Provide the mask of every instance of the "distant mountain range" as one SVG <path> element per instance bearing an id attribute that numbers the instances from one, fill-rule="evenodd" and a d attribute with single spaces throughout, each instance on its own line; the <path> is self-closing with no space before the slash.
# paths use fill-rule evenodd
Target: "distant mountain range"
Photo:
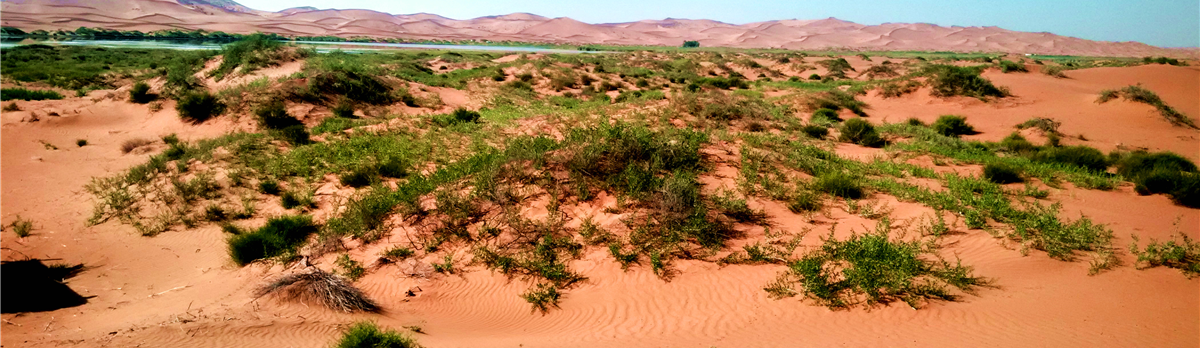
<path id="1" fill-rule="evenodd" d="M 253 10 L 230 0 L 3 0 L 0 4 L 2 24 L 28 30 L 74 29 L 80 27 L 99 27 L 124 30 L 197 29 L 235 33 L 266 32 L 298 36 L 374 37 L 461 40 L 476 39 L 579 44 L 654 45 L 676 46 L 687 40 L 699 41 L 702 46 L 750 48 L 886 50 L 965 51 L 1104 56 L 1154 56 L 1197 57 L 1197 49 L 1160 48 L 1137 42 L 1114 42 L 1096 41 L 1045 33 L 1020 32 L 994 27 L 949 27 L 920 23 L 889 23 L 878 25 L 864 25 L 832 18 L 813 20 L 778 20 L 737 25 L 710 20 L 668 19 L 618 23 L 591 24 L 564 17 L 552 18 L 522 13 L 457 20 L 426 13 L 395 15 L 370 10 L 350 9 L 346 10 L 297 7 L 275 12 Z"/>

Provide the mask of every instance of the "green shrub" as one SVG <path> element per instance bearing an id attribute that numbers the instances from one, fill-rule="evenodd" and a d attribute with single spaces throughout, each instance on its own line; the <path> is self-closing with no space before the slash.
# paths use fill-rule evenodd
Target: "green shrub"
<path id="1" fill-rule="evenodd" d="M 1010 153 L 1026 155 L 1030 155 L 1040 150 L 1040 148 L 1030 142 L 1025 138 L 1016 132 L 1013 132 L 999 143 L 1000 147 L 1000 150 Z"/>
<path id="2" fill-rule="evenodd" d="M 82 147 L 88 145 L 88 141 L 85 139 L 77 139 L 76 141 L 77 147 Z"/>
<path id="3" fill-rule="evenodd" d="M 1118 97 L 1124 97 L 1125 100 L 1135 102 L 1144 103 L 1155 107 L 1163 117 L 1169 121 L 1172 125 L 1179 126 L 1184 126 L 1196 129 L 1200 128 L 1195 123 L 1193 119 L 1179 112 L 1172 107 L 1168 105 L 1158 96 L 1153 92 L 1138 85 L 1134 85 L 1125 87 L 1119 90 L 1108 90 L 1102 91 L 1096 102 L 1103 103 Z"/>
<path id="4" fill-rule="evenodd" d="M 303 124 L 298 120 L 287 113 L 285 106 L 282 100 L 274 100 L 257 107 L 254 112 L 260 127 L 273 130 L 278 130 L 299 125 L 303 128 Z"/>
<path id="5" fill-rule="evenodd" d="M 0 109 L 0 111 L 10 112 L 15 111 L 19 111 L 21 110 L 19 106 L 13 101 L 8 104 L 4 105 L 2 109 Z"/>
<path id="6" fill-rule="evenodd" d="M 255 33 L 247 36 L 238 41 L 224 46 L 222 50 L 223 59 L 221 64 L 215 69 L 209 72 L 207 76 L 214 77 L 218 82 L 241 67 L 240 73 L 246 74 L 258 68 L 274 64 L 279 57 L 277 53 L 283 44 L 261 33 Z"/>
<path id="7" fill-rule="evenodd" d="M 1172 236 L 1171 240 L 1161 243 L 1155 240 L 1151 240 L 1144 250 L 1139 248 L 1137 244 L 1137 235 L 1132 236 L 1134 240 L 1128 248 L 1132 254 L 1138 256 L 1135 267 L 1142 269 L 1164 266 L 1178 269 L 1189 279 L 1200 275 L 1200 243 L 1195 242 L 1187 235 L 1181 232 L 1176 236 Z"/>
<path id="8" fill-rule="evenodd" d="M 1157 194 L 1161 193 L 1170 195 L 1175 203 L 1187 207 L 1200 208 L 1200 173 L 1197 173 L 1197 166 L 1189 160 L 1176 154 L 1168 152 L 1149 153 L 1145 152 L 1136 152 L 1127 154 L 1114 156 L 1117 172 L 1135 183 L 1135 189 L 1142 194 Z"/>
<path id="9" fill-rule="evenodd" d="M 181 97 L 176 105 L 176 109 L 182 119 L 194 123 L 201 123 L 224 112 L 226 106 L 216 98 L 217 97 L 207 92 L 190 92 Z"/>
<path id="10" fill-rule="evenodd" d="M 930 65 L 922 72 L 929 77 L 929 84 L 932 89 L 931 94 L 938 97 L 965 96 L 980 98 L 995 97 L 1000 98 L 1008 96 L 1008 92 L 995 86 L 988 80 L 980 76 L 980 71 L 974 68 L 960 67 L 948 65 Z"/>
<path id="11" fill-rule="evenodd" d="M 368 322 L 359 322 L 347 329 L 334 348 L 420 348 L 421 346 L 413 339 L 405 335 L 395 331 L 389 330 L 380 330 L 374 323 Z"/>
<path id="12" fill-rule="evenodd" d="M 1059 66 L 1045 66 L 1041 71 L 1045 74 L 1053 77 L 1060 78 L 1067 78 L 1067 76 L 1065 75 L 1063 67 Z"/>
<path id="13" fill-rule="evenodd" d="M 335 117 L 344 118 L 355 118 L 354 113 L 355 109 L 353 103 L 346 99 L 342 99 L 331 111 Z"/>
<path id="14" fill-rule="evenodd" d="M 373 104 L 384 104 L 389 103 L 395 99 L 392 93 L 392 88 L 370 72 L 359 66 L 344 63 L 323 66 L 310 77 L 307 92 L 310 96 L 319 97 L 325 94 L 334 94 L 346 99 Z"/>
<path id="15" fill-rule="evenodd" d="M 967 123 L 965 117 L 954 115 L 943 115 L 938 118 L 931 126 L 933 130 L 945 136 L 958 137 L 965 135 L 978 134 L 973 127 Z"/>
<path id="16" fill-rule="evenodd" d="M 809 80 L 813 80 L 813 81 L 822 79 L 821 76 L 815 73 L 812 73 L 808 78 Z"/>
<path id="17" fill-rule="evenodd" d="M 245 265 L 256 260 L 273 257 L 294 252 L 297 247 L 305 242 L 309 235 L 317 232 L 318 227 L 308 215 L 296 215 L 294 216 L 282 216 L 270 219 L 264 226 L 252 232 L 232 236 L 228 241 L 230 254 L 234 262 L 241 266 Z"/>
<path id="18" fill-rule="evenodd" d="M 1028 72 L 1028 71 L 1024 64 L 1016 62 L 1005 60 L 1001 60 L 999 64 L 1000 68 L 1003 73 L 1018 72 Z"/>
<path id="19" fill-rule="evenodd" d="M 378 168 L 378 172 L 381 176 L 389 178 L 402 178 L 408 175 L 407 165 L 403 159 L 398 157 L 388 157 L 380 162 Z"/>
<path id="20" fill-rule="evenodd" d="M 830 172 L 818 176 L 813 184 L 814 189 L 839 197 L 853 199 L 860 199 L 866 194 L 861 184 L 862 178 L 849 174 L 841 172 Z"/>
<path id="21" fill-rule="evenodd" d="M 857 100 L 854 94 L 849 93 L 838 90 L 823 92 L 808 96 L 803 102 L 804 107 L 811 110 L 828 109 L 835 111 L 843 109 L 849 110 L 855 114 L 861 116 L 867 115 L 863 109 L 867 106 L 864 102 Z"/>
<path id="22" fill-rule="evenodd" d="M 339 273 L 351 281 L 356 281 L 364 275 L 366 270 L 361 263 L 350 258 L 349 254 L 341 254 L 334 263 L 339 269 Z"/>
<path id="23" fill-rule="evenodd" d="M 17 215 L 14 221 L 10 223 L 8 227 L 20 238 L 28 237 L 32 233 L 33 227 L 32 221 L 20 218 L 20 215 Z"/>
<path id="24" fill-rule="evenodd" d="M 289 126 L 274 132 L 276 136 L 295 146 L 305 145 L 311 143 L 310 135 L 304 125 L 300 124 L 301 125 L 295 125 Z"/>
<path id="25" fill-rule="evenodd" d="M 823 126 L 813 124 L 809 124 L 802 127 L 801 131 L 807 136 L 814 139 L 823 139 L 827 136 L 829 132 L 828 128 Z"/>
<path id="26" fill-rule="evenodd" d="M 284 192 L 281 196 L 281 206 L 286 209 L 303 208 L 308 208 L 314 206 L 315 203 L 310 193 L 296 190 L 291 190 Z"/>
<path id="27" fill-rule="evenodd" d="M 357 188 L 371 185 L 376 179 L 378 172 L 377 168 L 373 165 L 363 164 L 349 169 L 341 174 L 339 178 L 340 183 L 343 185 Z"/>
<path id="28" fill-rule="evenodd" d="M 863 146 L 874 147 L 881 147 L 885 145 L 885 141 L 879 135 L 872 124 L 861 118 L 854 118 L 845 121 L 839 129 L 839 133 L 838 141 L 855 143 Z"/>
<path id="29" fill-rule="evenodd" d="M 150 93 L 150 86 L 144 82 L 138 82 L 132 86 L 129 92 L 130 94 L 130 100 L 135 103 L 144 104 L 148 103 L 157 99 L 157 95 Z"/>
<path id="30" fill-rule="evenodd" d="M 1033 155 L 1031 159 L 1035 161 L 1047 163 L 1060 163 L 1073 165 L 1094 171 L 1101 172 L 1105 171 L 1109 165 L 1107 157 L 1100 151 L 1090 147 L 1084 146 L 1070 146 L 1068 147 L 1056 147 L 1046 148 Z"/>
<path id="31" fill-rule="evenodd" d="M 926 127 L 927 126 L 924 122 L 919 119 L 915 118 L 908 118 L 905 122 L 905 124 L 912 126 L 922 127 Z"/>
<path id="32" fill-rule="evenodd" d="M 1021 172 L 1019 168 L 1010 165 L 998 163 L 989 163 L 984 166 L 983 171 L 983 177 L 992 183 L 1003 184 L 1015 183 L 1023 181 L 1021 177 Z"/>
<path id="33" fill-rule="evenodd" d="M 830 122 L 841 122 L 842 120 L 838 114 L 836 110 L 831 109 L 827 108 L 820 108 L 814 111 L 810 119 L 813 122 L 826 122 L 823 120 L 827 120 Z"/>
<path id="34" fill-rule="evenodd" d="M 280 187 L 277 181 L 270 179 L 266 179 L 259 182 L 259 191 L 265 194 L 272 195 L 276 195 L 280 193 Z"/>
<path id="35" fill-rule="evenodd" d="M 937 258 L 923 240 L 910 241 L 894 240 L 889 236 L 886 218 L 874 231 L 863 234 L 852 234 L 847 240 L 825 239 L 819 249 L 807 253 L 797 260 L 788 262 L 788 271 L 764 289 L 777 298 L 797 295 L 794 283 L 799 283 L 799 294 L 819 304 L 835 309 L 849 308 L 859 304 L 869 307 L 903 301 L 912 308 L 919 308 L 922 303 L 934 300 L 953 301 L 958 297 L 948 291 L 948 286 L 970 293 L 974 287 L 986 285 L 986 279 L 972 276 L 972 269 L 959 263 L 955 264 Z"/>
<path id="36" fill-rule="evenodd" d="M 61 94 L 52 90 L 32 90 L 19 87 L 15 87 L 13 88 L 6 88 L 0 89 L 0 101 L 19 100 L 59 100 L 65 97 Z"/>

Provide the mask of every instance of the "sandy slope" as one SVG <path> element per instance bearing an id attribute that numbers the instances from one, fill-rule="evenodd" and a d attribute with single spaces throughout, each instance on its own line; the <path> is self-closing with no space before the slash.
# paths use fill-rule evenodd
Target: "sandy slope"
<path id="1" fill-rule="evenodd" d="M 888 23 L 870 26 L 830 18 L 818 20 L 781 20 L 737 25 L 707 20 L 672 19 L 604 24 L 589 24 L 566 18 L 550 18 L 524 13 L 456 20 L 430 14 L 393 15 L 369 10 L 350 10 L 295 8 L 274 13 L 246 9 L 240 6 L 214 7 L 191 1 L 151 0 L 118 0 L 99 2 L 71 0 L 6 0 L 1 3 L 3 25 L 29 30 L 75 29 L 82 26 L 145 31 L 182 28 L 239 33 L 270 32 L 288 35 L 323 35 L 465 40 L 476 39 L 545 42 L 675 46 L 686 40 L 698 40 L 703 45 L 747 48 L 909 50 L 973 51 L 1101 56 L 1197 56 L 1200 51 L 1160 48 L 1136 42 L 1100 42 L 1045 33 L 1018 32 L 994 27 L 945 27 L 929 24 Z"/>
<path id="2" fill-rule="evenodd" d="M 19 240 L 6 231 L 1 240 L 6 261 L 24 255 L 83 263 L 89 268 L 68 284 L 91 300 L 85 305 L 51 312 L 2 315 L 3 345 L 14 347 L 326 347 L 345 323 L 369 318 L 391 328 L 419 324 L 427 334 L 417 336 L 427 347 L 711 347 L 879 346 L 944 347 L 979 346 L 1194 347 L 1200 344 L 1200 279 L 1188 280 L 1172 269 L 1134 270 L 1128 253 L 1120 255 L 1127 265 L 1097 276 L 1087 276 L 1087 264 L 1056 261 L 1037 251 L 1026 257 L 983 232 L 956 227 L 946 250 L 974 267 L 977 274 L 995 279 L 995 285 L 959 302 L 937 303 L 916 312 L 901 304 L 873 310 L 832 311 L 796 299 L 772 300 L 760 289 L 780 271 L 782 266 L 726 266 L 688 261 L 675 263 L 679 276 L 666 283 L 642 266 L 625 272 L 601 249 L 570 265 L 590 279 L 564 296 L 560 309 L 541 316 L 518 296 L 528 285 L 478 268 L 452 276 L 412 277 L 413 264 L 383 266 L 356 283 L 387 310 L 378 315 L 343 315 L 315 307 L 251 298 L 251 289 L 267 276 L 282 273 L 282 266 L 233 267 L 225 251 L 224 235 L 214 226 L 165 233 L 154 238 L 139 237 L 127 226 L 111 223 L 90 227 L 83 225 L 91 210 L 90 197 L 81 189 L 91 177 L 114 173 L 146 160 L 146 154 L 121 154 L 118 144 L 127 139 L 177 133 L 186 140 L 213 137 L 237 126 L 224 118 L 197 126 L 181 123 L 170 105 L 153 114 L 143 106 L 104 98 L 105 90 L 84 98 L 18 103 L 24 111 L 3 113 L 0 131 L 0 206 L 5 224 L 19 214 L 36 222 L 34 236 Z M 1172 151 L 1200 159 L 1199 132 L 1169 126 L 1142 104 L 1094 104 L 1097 91 L 1140 82 L 1189 115 L 1200 116 L 1200 69 L 1164 66 L 1069 71 L 1070 79 L 1056 79 L 1040 74 L 987 74 L 997 84 L 1011 88 L 1016 99 L 990 105 L 969 99 L 937 100 L 922 92 L 894 100 L 867 96 L 872 120 L 896 122 L 912 116 L 929 121 L 944 113 L 963 114 L 983 132 L 978 139 L 1000 139 L 1029 116 L 1050 116 L 1063 122 L 1063 132 L 1086 135 L 1087 144 L 1109 150 L 1117 143 Z M 1117 247 L 1128 245 L 1130 235 L 1166 239 L 1177 217 L 1183 232 L 1200 239 L 1200 211 L 1175 206 L 1164 196 L 1136 196 L 1128 186 L 1109 192 L 1073 189 L 1053 190 L 1050 199 L 1064 202 L 1064 217 L 1074 219 L 1082 213 L 1114 229 Z M 876 223 L 838 210 L 813 222 L 789 212 L 777 202 L 756 202 L 781 230 L 815 229 L 803 242 L 815 246 L 836 220 L 838 236 Z M 593 203 L 564 207 L 572 216 L 602 215 L 600 222 L 617 220 L 602 211 L 614 200 L 604 197 Z M 880 196 L 893 208 L 896 221 L 932 214 L 929 208 Z M 732 182 L 735 169 L 719 163 L 706 189 Z M 853 158 L 866 158 L 879 151 L 843 144 L 837 151 Z M 386 241 L 351 254 L 361 261 L 389 246 Z M 42 116 L 39 122 L 22 122 L 31 110 Z M 535 204 L 524 212 L 532 217 L 546 212 Z M 74 147 L 78 138 L 89 139 L 88 147 Z M 47 150 L 39 140 L 54 144 L 59 150 Z M 461 103 L 458 97 L 445 96 L 446 103 Z M 942 166 L 939 170 L 979 170 Z"/>

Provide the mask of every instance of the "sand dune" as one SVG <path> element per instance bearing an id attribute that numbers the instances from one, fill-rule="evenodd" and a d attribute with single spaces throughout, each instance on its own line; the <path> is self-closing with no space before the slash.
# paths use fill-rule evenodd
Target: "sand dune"
<path id="1" fill-rule="evenodd" d="M 298 7 L 275 12 L 253 10 L 229 1 L 174 0 L 114 0 L 101 3 L 71 0 L 9 0 L 2 2 L 3 25 L 29 30 L 75 29 L 81 26 L 144 30 L 185 28 L 247 33 L 258 31 L 294 35 L 329 35 L 345 37 L 363 36 L 385 38 L 510 40 L 572 44 L 678 45 L 685 40 L 697 40 L 703 45 L 746 48 L 981 51 L 991 52 L 1104 56 L 1150 56 L 1199 57 L 1199 50 L 1160 48 L 1136 42 L 1113 42 L 1095 41 L 1044 33 L 1017 32 L 996 27 L 945 27 L 926 23 L 866 25 L 830 18 L 815 20 L 778 20 L 737 25 L 708 20 L 670 19 L 619 23 L 589 24 L 566 18 L 549 18 L 527 13 L 522 13 L 457 20 L 426 13 L 395 15 L 370 10 L 350 9 L 345 10 Z"/>

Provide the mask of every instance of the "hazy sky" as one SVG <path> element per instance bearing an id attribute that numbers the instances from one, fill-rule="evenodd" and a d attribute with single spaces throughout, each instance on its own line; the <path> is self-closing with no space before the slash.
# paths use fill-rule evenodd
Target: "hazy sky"
<path id="1" fill-rule="evenodd" d="M 1046 32 L 1095 40 L 1116 41 L 1138 41 L 1158 46 L 1177 47 L 1200 47 L 1200 0 L 970 0 L 948 1 L 920 0 L 899 1 L 877 0 L 769 0 L 765 1 L 681 0 L 614 0 L 589 2 L 556 0 L 499 1 L 495 0 L 440 0 L 410 1 L 358 0 L 236 0 L 241 4 L 255 9 L 275 11 L 298 6 L 345 9 L 354 8 L 370 9 L 395 14 L 426 12 L 457 19 L 464 19 L 517 12 L 527 12 L 549 17 L 568 17 L 588 23 L 622 22 L 649 19 L 675 18 L 710 19 L 736 24 L 779 19 L 817 19 L 831 17 L 871 25 L 889 22 L 921 22 L 941 25 L 980 26 L 996 26 L 1017 31 Z"/>

